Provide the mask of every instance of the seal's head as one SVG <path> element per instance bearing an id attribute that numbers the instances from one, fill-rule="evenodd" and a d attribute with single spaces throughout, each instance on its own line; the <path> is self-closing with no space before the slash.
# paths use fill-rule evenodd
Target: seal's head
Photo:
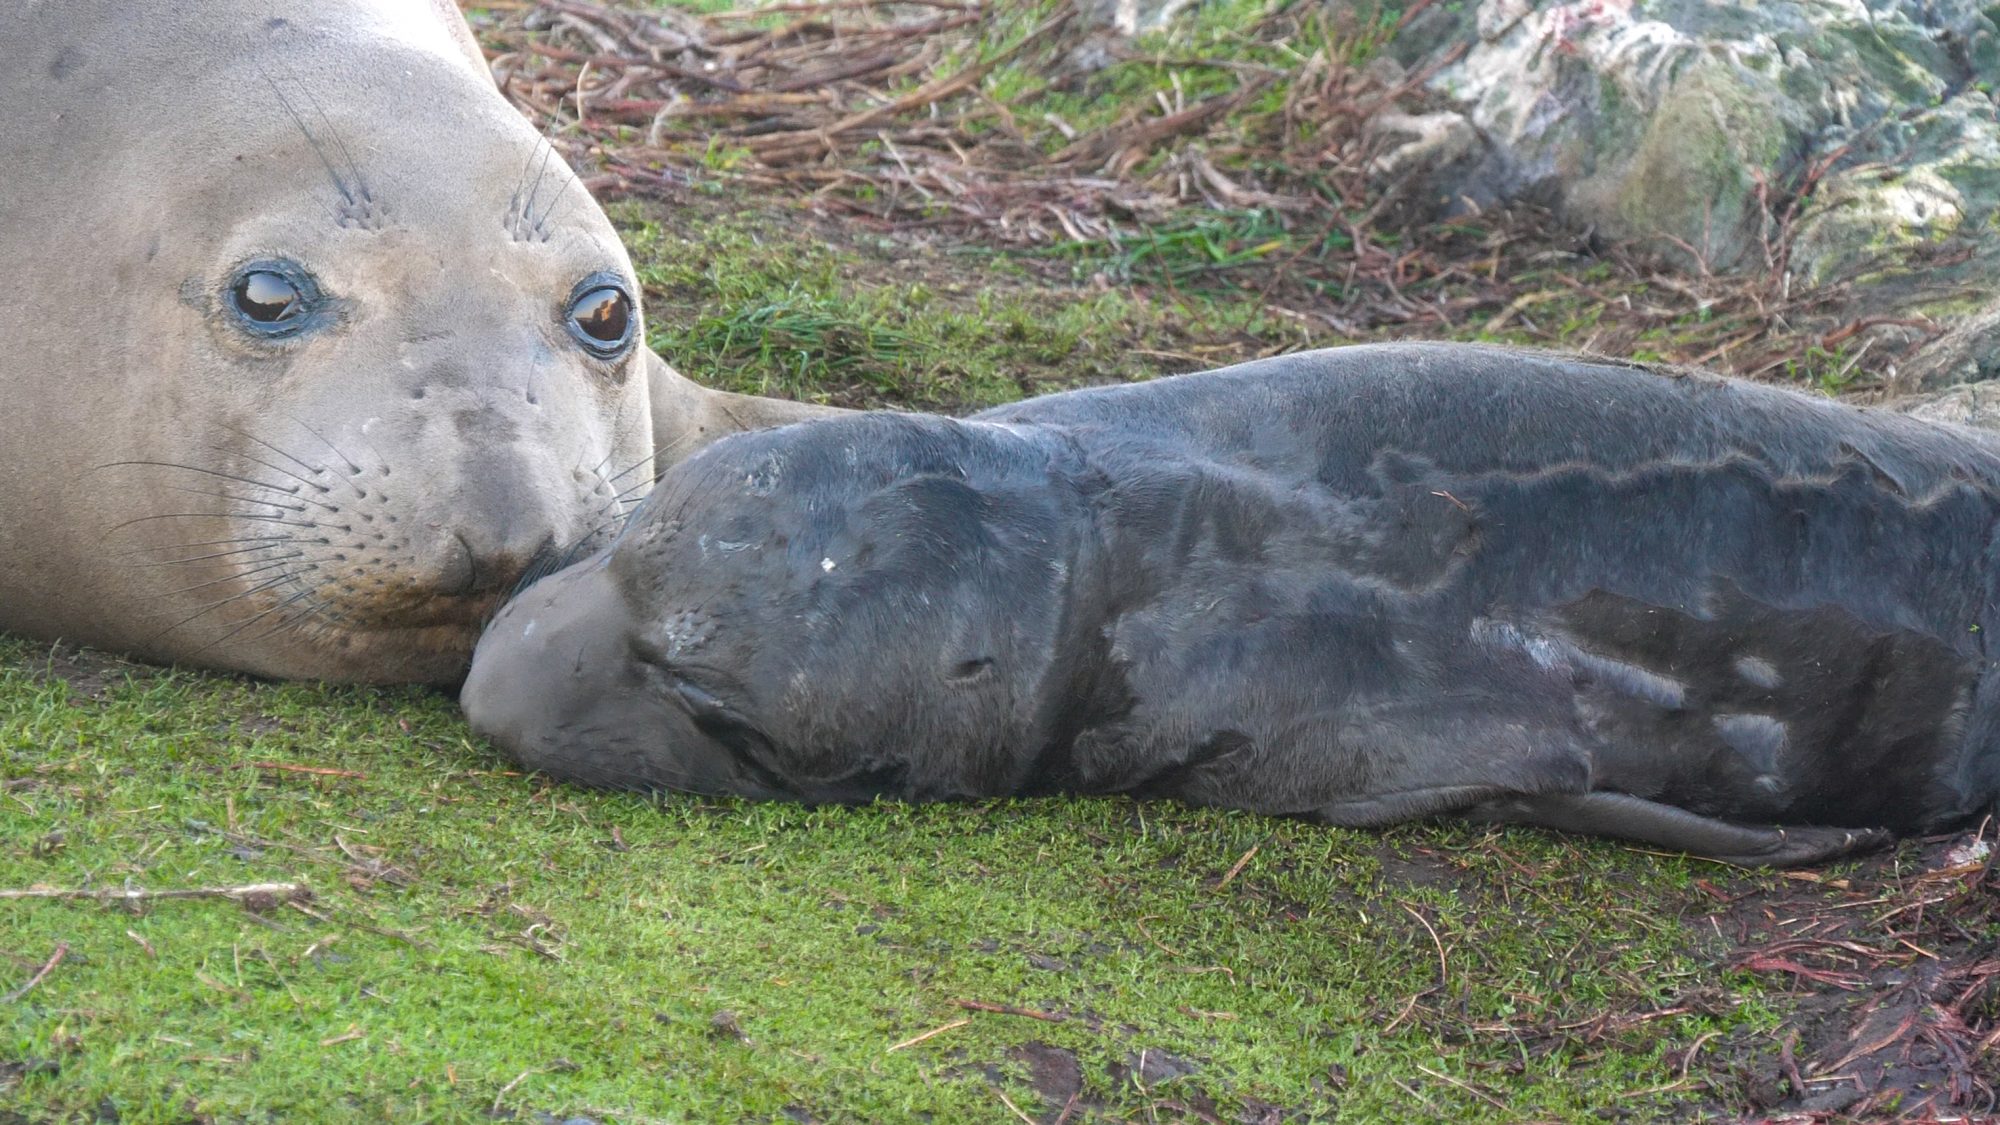
<path id="1" fill-rule="evenodd" d="M 0 627 L 273 676 L 449 682 L 461 676 L 480 626 L 538 554 L 583 540 L 617 513 L 619 494 L 649 476 L 652 444 L 638 284 L 616 234 L 573 173 L 496 91 L 449 6 L 395 0 L 225 1 L 198 5 L 33 5 L 0 16 L 0 42 L 12 62 L 0 92 L 18 111 L 0 129 L 0 265 L 9 275 L 0 326 Z"/>
<path id="2" fill-rule="evenodd" d="M 1042 431 L 934 418 L 870 414 L 727 438 L 669 472 L 611 549 L 527 589 L 503 610 L 481 641 L 460 700 L 473 726 L 531 769 L 601 785 L 827 801 L 863 800 L 879 794 L 935 798 L 1017 790 L 1033 766 L 1010 748 L 1053 744 L 1076 697 L 1071 639 L 1082 628 L 1073 609 L 1091 534 L 1085 499 L 1072 485 L 1061 444 Z"/>

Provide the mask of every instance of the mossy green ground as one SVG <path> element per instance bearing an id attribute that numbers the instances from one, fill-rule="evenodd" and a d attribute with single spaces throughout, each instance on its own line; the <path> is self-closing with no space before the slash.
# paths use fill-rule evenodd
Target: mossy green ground
<path id="1" fill-rule="evenodd" d="M 0 642 L 0 885 L 164 889 L 297 880 L 313 891 L 310 903 L 253 911 L 228 900 L 161 900 L 139 908 L 52 900 L 0 902 L 0 988 L 20 986 L 61 942 L 70 952 L 40 984 L 0 1012 L 6 1105 L 29 1119 L 214 1120 L 480 1120 L 494 1111 L 623 1120 L 1012 1120 L 1005 1099 L 1045 1120 L 1068 1101 L 1113 1120 L 1228 1118 L 1272 1104 L 1311 1120 L 1575 1120 L 1605 1106 L 1658 1119 L 1701 1091 L 1678 1074 L 1683 1051 L 1710 1030 L 1761 1026 L 1768 1016 L 1751 985 L 1719 970 L 1700 865 L 1530 833 L 1416 828 L 1378 835 L 1156 804 L 1056 801 L 816 810 L 596 793 L 509 775 L 436 693 L 273 684 L 69 658 L 29 642 Z M 1593 1038 L 1573 1029 L 1678 1007 L 1693 992 L 1724 998 Z M 1058 1021 L 967 1009 L 958 1000 L 1034 1009 Z"/>

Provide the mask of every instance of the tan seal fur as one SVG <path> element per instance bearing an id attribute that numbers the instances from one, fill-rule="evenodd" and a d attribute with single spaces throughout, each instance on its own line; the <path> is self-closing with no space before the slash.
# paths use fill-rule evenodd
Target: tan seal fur
<path id="1" fill-rule="evenodd" d="M 461 17 L 445 0 L 221 0 L 182 6 L 26 1 L 0 11 L 0 104 L 0 271 L 0 628 L 170 660 L 276 676 L 361 681 L 455 681 L 482 621 L 536 556 L 588 537 L 640 493 L 656 466 L 724 433 L 788 420 L 807 408 L 711 392 L 680 377 L 644 348 L 634 272 L 613 228 L 558 156 L 498 92 Z"/>

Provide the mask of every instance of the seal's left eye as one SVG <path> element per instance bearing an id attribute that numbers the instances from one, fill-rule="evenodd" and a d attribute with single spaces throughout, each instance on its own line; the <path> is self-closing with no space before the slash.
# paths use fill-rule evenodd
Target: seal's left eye
<path id="1" fill-rule="evenodd" d="M 631 339 L 634 321 L 632 299 L 621 289 L 607 284 L 585 288 L 572 299 L 568 312 L 568 320 L 574 334 L 593 353 L 607 358 L 625 350 Z"/>
<path id="2" fill-rule="evenodd" d="M 266 270 L 252 270 L 244 273 L 232 288 L 232 297 L 239 312 L 252 321 L 266 325 L 277 325 L 303 316 L 305 309 L 304 296 L 295 284 L 281 274 Z"/>
<path id="3" fill-rule="evenodd" d="M 221 297 L 225 311 L 232 314 L 237 327 L 256 338 L 275 340 L 296 336 L 326 322 L 328 306 L 311 273 L 293 261 L 271 257 L 241 264 L 225 284 Z"/>

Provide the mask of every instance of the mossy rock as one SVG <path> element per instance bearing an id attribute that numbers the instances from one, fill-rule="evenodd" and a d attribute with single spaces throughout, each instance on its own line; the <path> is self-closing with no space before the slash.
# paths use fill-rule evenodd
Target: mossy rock
<path id="1" fill-rule="evenodd" d="M 2000 204 L 2000 131 L 1993 94 L 2000 81 L 2000 9 L 1961 2 L 1848 4 L 1817 0 L 1720 5 L 1681 0 L 1637 0 L 1628 6 L 1533 5 L 1520 0 L 1483 0 L 1444 17 L 1414 19 L 1392 54 L 1428 76 L 1429 93 L 1463 117 L 1492 150 L 1491 158 L 1437 167 L 1419 197 L 1480 204 L 1525 197 L 1549 204 L 1580 228 L 1714 268 L 1764 268 L 1773 257 L 1762 252 L 1792 222 L 1801 236 L 1790 258 L 1798 277 L 1810 283 L 1889 277 L 1932 268 L 1941 242 L 1987 237 Z M 1389 160 L 1403 177 L 1422 177 L 1404 161 Z"/>

